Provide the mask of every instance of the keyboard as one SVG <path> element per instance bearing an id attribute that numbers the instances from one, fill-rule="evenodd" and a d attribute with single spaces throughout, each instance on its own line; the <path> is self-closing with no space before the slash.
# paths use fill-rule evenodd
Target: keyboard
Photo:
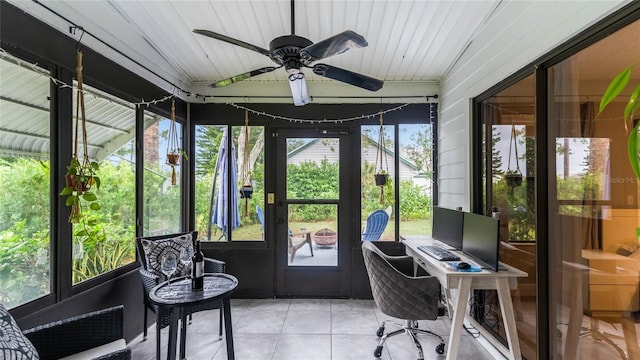
<path id="1" fill-rule="evenodd" d="M 437 246 L 429 245 L 418 246 L 418 249 L 432 257 L 440 261 L 459 261 L 460 259 L 458 256 L 449 251 L 444 249 Z"/>

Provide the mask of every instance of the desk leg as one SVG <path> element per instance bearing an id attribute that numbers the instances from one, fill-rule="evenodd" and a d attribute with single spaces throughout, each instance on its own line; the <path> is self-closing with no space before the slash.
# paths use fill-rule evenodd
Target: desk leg
<path id="1" fill-rule="evenodd" d="M 512 360 L 521 360 L 521 354 L 518 337 L 516 326 L 516 322 L 512 299 L 511 298 L 510 290 L 507 278 L 496 278 L 496 286 L 504 324 L 508 344 Z"/>
<path id="2" fill-rule="evenodd" d="M 444 289 L 445 303 L 449 318 L 453 318 L 452 317 L 454 310 L 453 306 L 454 302 L 452 295 L 451 290 L 447 288 Z"/>
<path id="3" fill-rule="evenodd" d="M 447 360 L 456 359 L 463 328 L 463 321 L 465 317 L 466 308 L 466 304 L 469 298 L 471 281 L 472 283 L 472 278 L 462 276 L 459 281 L 457 295 L 450 333 L 450 334 L 446 358 Z"/>
<path id="4" fill-rule="evenodd" d="M 228 295 L 222 299 L 223 310 L 224 314 L 225 330 L 225 335 L 227 354 L 227 360 L 235 360 L 233 340 L 232 323 L 230 305 L 230 300 Z"/>
<path id="5" fill-rule="evenodd" d="M 179 311 L 173 307 L 171 310 L 168 340 L 167 359 L 170 360 L 176 360 L 177 335 L 177 331 L 179 316 Z"/>
<path id="6" fill-rule="evenodd" d="M 630 360 L 640 360 L 640 348 L 637 335 L 635 324 L 633 320 L 628 317 L 621 318 L 622 326 L 625 342 L 627 352 Z"/>

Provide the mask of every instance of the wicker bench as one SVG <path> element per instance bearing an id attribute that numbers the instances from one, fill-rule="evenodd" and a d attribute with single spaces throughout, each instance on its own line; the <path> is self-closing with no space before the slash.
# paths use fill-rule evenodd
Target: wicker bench
<path id="1" fill-rule="evenodd" d="M 40 357 L 40 360 L 61 359 L 68 357 L 74 359 L 131 360 L 131 350 L 127 348 L 124 338 L 124 306 L 117 306 L 42 325 L 22 332 L 35 347 Z"/>

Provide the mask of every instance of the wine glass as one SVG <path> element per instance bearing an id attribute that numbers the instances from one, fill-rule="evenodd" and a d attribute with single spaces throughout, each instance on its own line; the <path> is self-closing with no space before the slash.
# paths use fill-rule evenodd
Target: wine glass
<path id="1" fill-rule="evenodd" d="M 188 247 L 184 247 L 180 249 L 180 253 L 179 258 L 184 267 L 187 268 L 191 262 L 192 258 L 192 252 L 190 248 Z"/>
<path id="2" fill-rule="evenodd" d="M 176 270 L 177 268 L 177 258 L 175 254 L 173 253 L 167 253 L 162 256 L 161 261 L 161 271 L 166 277 L 168 281 L 170 278 Z"/>

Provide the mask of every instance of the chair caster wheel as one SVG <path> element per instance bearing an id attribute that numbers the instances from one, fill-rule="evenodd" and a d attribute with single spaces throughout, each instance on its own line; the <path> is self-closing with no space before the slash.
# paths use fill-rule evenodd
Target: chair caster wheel
<path id="1" fill-rule="evenodd" d="M 446 344 L 442 343 L 438 345 L 437 345 L 435 349 L 436 353 L 441 355 L 445 353 L 445 345 Z"/>
<path id="2" fill-rule="evenodd" d="M 384 333 L 384 328 L 385 330 L 384 326 L 381 326 L 377 331 L 376 333 L 377 337 L 382 337 Z"/>
<path id="3" fill-rule="evenodd" d="M 381 357 L 382 353 L 383 346 L 377 346 L 374 352 L 374 357 L 379 358 Z"/>

